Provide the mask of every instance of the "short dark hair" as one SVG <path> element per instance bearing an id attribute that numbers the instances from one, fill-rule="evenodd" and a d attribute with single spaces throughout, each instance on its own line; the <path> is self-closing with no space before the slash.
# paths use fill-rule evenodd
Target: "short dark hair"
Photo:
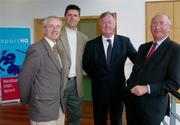
<path id="1" fill-rule="evenodd" d="M 79 17 L 80 15 L 80 9 L 77 5 L 71 4 L 67 6 L 65 10 L 64 16 L 66 16 L 68 10 L 77 10 L 79 13 Z"/>

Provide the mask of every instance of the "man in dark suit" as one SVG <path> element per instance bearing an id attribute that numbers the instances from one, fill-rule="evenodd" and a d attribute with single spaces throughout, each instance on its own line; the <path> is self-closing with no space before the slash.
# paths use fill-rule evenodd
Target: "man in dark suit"
<path id="1" fill-rule="evenodd" d="M 169 104 L 168 95 L 168 91 L 174 91 L 178 89 L 180 85 L 180 46 L 174 42 L 169 39 L 168 35 L 170 30 L 172 26 L 169 17 L 162 14 L 158 14 L 152 18 L 151 25 L 151 30 L 154 40 L 151 42 L 146 43 L 141 45 L 139 48 L 138 54 L 134 64 L 133 70 L 127 82 L 127 87 L 129 90 L 129 96 L 126 100 L 126 107 L 127 121 L 128 125 L 159 125 L 168 111 Z"/>
<path id="2" fill-rule="evenodd" d="M 122 116 L 123 107 L 122 98 L 123 98 L 122 91 L 125 86 L 125 82 L 124 65 L 128 56 L 133 63 L 137 53 L 130 41 L 128 37 L 117 35 L 115 35 L 115 28 L 116 26 L 115 19 L 112 13 L 106 12 L 101 14 L 99 23 L 102 32 L 102 36 L 100 36 L 88 42 L 85 48 L 83 59 L 83 67 L 88 76 L 91 78 L 92 84 L 92 95 L 93 103 L 94 121 L 95 125 L 107 125 L 107 115 L 109 110 L 110 115 L 111 125 L 122 125 L 122 120 L 121 116 Z"/>
<path id="3" fill-rule="evenodd" d="M 29 47 L 27 55 L 23 66 L 19 75 L 19 82 L 21 97 L 21 102 L 29 105 L 29 116 L 31 125 L 63 125 L 65 116 L 63 113 L 64 109 L 63 94 L 64 96 L 63 87 L 62 77 L 63 52 L 56 53 L 54 53 L 58 51 L 53 52 L 53 49 L 56 49 L 54 45 L 56 45 L 56 41 L 59 37 L 61 32 L 62 23 L 59 17 L 54 16 L 50 16 L 43 21 L 43 28 L 44 38 L 39 42 L 33 44 Z"/>

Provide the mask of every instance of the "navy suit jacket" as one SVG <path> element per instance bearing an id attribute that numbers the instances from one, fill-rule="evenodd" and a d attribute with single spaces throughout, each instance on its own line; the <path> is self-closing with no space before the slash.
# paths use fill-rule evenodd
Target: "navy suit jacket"
<path id="1" fill-rule="evenodd" d="M 125 86 L 125 80 L 126 82 L 124 71 L 124 67 L 127 57 L 129 57 L 132 62 L 134 62 L 137 52 L 134 48 L 130 41 L 128 37 L 117 35 L 114 36 L 114 41 L 110 63 L 110 64 L 109 68 L 106 61 L 106 58 L 103 45 L 102 36 L 100 36 L 88 42 L 85 48 L 84 54 L 83 57 L 83 68 L 87 74 L 91 79 L 92 85 L 92 93 L 93 101 L 106 101 L 110 99 L 115 99 L 121 101 L 122 93 L 121 93 L 123 89 Z"/>
<path id="2" fill-rule="evenodd" d="M 142 96 L 134 96 L 134 104 L 131 104 L 136 107 L 137 111 L 141 113 L 138 115 L 140 115 L 145 118 L 152 118 L 151 121 L 155 121 L 158 120 L 162 121 L 164 117 L 168 110 L 168 99 L 167 92 L 169 91 L 178 89 L 180 85 L 180 46 L 168 38 L 163 41 L 163 42 L 157 49 L 151 57 L 148 62 L 145 63 L 146 57 L 147 54 L 153 42 L 146 43 L 140 46 L 136 60 L 134 64 L 133 70 L 127 82 L 128 89 L 130 89 L 136 85 L 145 85 L 149 84 L 150 86 L 150 94 L 146 94 Z"/>

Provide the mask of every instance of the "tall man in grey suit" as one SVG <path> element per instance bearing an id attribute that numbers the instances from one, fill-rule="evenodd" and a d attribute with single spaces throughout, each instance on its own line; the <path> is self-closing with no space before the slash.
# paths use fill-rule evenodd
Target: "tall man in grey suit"
<path id="1" fill-rule="evenodd" d="M 172 27 L 171 21 L 170 21 L 169 17 L 163 14 L 157 14 L 152 18 L 151 23 L 151 30 L 154 40 L 150 42 L 141 45 L 139 48 L 138 54 L 134 64 L 133 70 L 127 82 L 127 88 L 129 91 L 129 95 L 126 99 L 126 103 L 127 125 L 160 125 L 161 121 L 163 120 L 165 115 L 169 112 L 168 107 L 169 109 L 169 104 L 168 91 L 176 91 L 180 86 L 180 46 L 176 43 L 171 40 L 168 36 L 170 31 Z M 152 55 L 152 51 L 154 51 Z"/>
<path id="2" fill-rule="evenodd" d="M 85 71 L 91 79 L 92 83 L 91 85 L 92 87 L 93 110 L 94 114 L 94 125 L 107 125 L 107 115 L 109 111 L 110 117 L 111 125 L 122 125 L 123 97 L 123 90 L 125 87 L 125 82 L 126 80 L 124 72 L 124 67 L 126 59 L 129 57 L 132 62 L 134 62 L 137 53 L 130 41 L 129 38 L 124 36 L 115 34 L 116 21 L 112 13 L 108 12 L 103 12 L 100 16 L 99 22 L 102 33 L 102 35 L 88 42 L 85 48 L 83 59 L 83 67 Z"/>
<path id="3" fill-rule="evenodd" d="M 41 41 L 31 45 L 28 50 L 27 56 L 26 56 L 24 64 L 19 75 L 19 82 L 21 97 L 21 102 L 29 105 L 29 116 L 31 125 L 63 125 L 65 116 L 63 113 L 64 112 L 63 91 L 63 83 L 62 79 L 63 75 L 62 72 L 63 56 L 63 52 L 59 51 L 60 54 L 56 56 L 58 53 L 54 53 L 53 50 L 56 44 L 56 41 L 59 37 L 61 32 L 62 22 L 57 16 L 51 16 L 46 18 L 43 22 L 43 32 L 45 36 Z"/>
<path id="4" fill-rule="evenodd" d="M 64 93 L 64 99 L 66 106 L 67 117 L 67 121 L 68 125 L 80 125 L 81 121 L 82 114 L 83 94 L 82 75 L 83 75 L 82 66 L 82 57 L 84 49 L 86 42 L 89 39 L 85 35 L 77 30 L 77 25 L 80 19 L 80 9 L 78 6 L 74 5 L 70 5 L 66 7 L 66 8 L 64 16 L 65 24 L 63 28 L 62 29 L 62 33 L 58 43 L 59 45 L 60 50 L 65 52 L 66 56 L 65 57 L 66 62 L 64 66 L 64 79 L 63 77 L 65 90 Z"/>

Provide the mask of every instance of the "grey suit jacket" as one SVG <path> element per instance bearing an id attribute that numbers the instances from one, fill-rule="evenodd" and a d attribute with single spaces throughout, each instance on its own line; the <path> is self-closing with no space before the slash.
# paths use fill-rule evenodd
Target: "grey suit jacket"
<path id="1" fill-rule="evenodd" d="M 63 81 L 62 67 L 59 66 L 57 61 L 58 61 L 55 57 L 51 48 L 48 43 L 45 39 L 42 39 L 41 41 L 34 44 L 29 47 L 27 55 L 25 59 L 24 64 L 19 75 L 19 82 L 21 97 L 21 102 L 24 103 L 29 104 L 29 116 L 31 120 L 36 121 L 48 121 L 57 119 L 59 114 L 60 106 L 64 112 L 63 91 Z M 63 57 L 63 51 L 59 56 Z"/>
<path id="2" fill-rule="evenodd" d="M 82 97 L 83 95 L 83 91 L 82 78 L 83 74 L 82 67 L 82 57 L 87 40 L 88 42 L 88 37 L 82 33 L 78 31 L 77 32 L 77 47 L 76 51 L 77 49 L 76 56 L 76 72 L 77 76 L 76 77 L 77 89 L 79 97 Z M 63 66 L 64 75 L 63 79 L 64 83 L 64 89 L 65 89 L 67 82 L 70 69 L 71 64 L 70 53 L 70 48 L 68 42 L 67 34 L 65 28 L 66 27 L 63 27 L 61 32 L 61 36 L 58 42 L 58 46 L 60 50 L 60 51 L 64 51 L 66 56 L 64 56 L 66 57 L 62 60 L 64 65 Z"/>

